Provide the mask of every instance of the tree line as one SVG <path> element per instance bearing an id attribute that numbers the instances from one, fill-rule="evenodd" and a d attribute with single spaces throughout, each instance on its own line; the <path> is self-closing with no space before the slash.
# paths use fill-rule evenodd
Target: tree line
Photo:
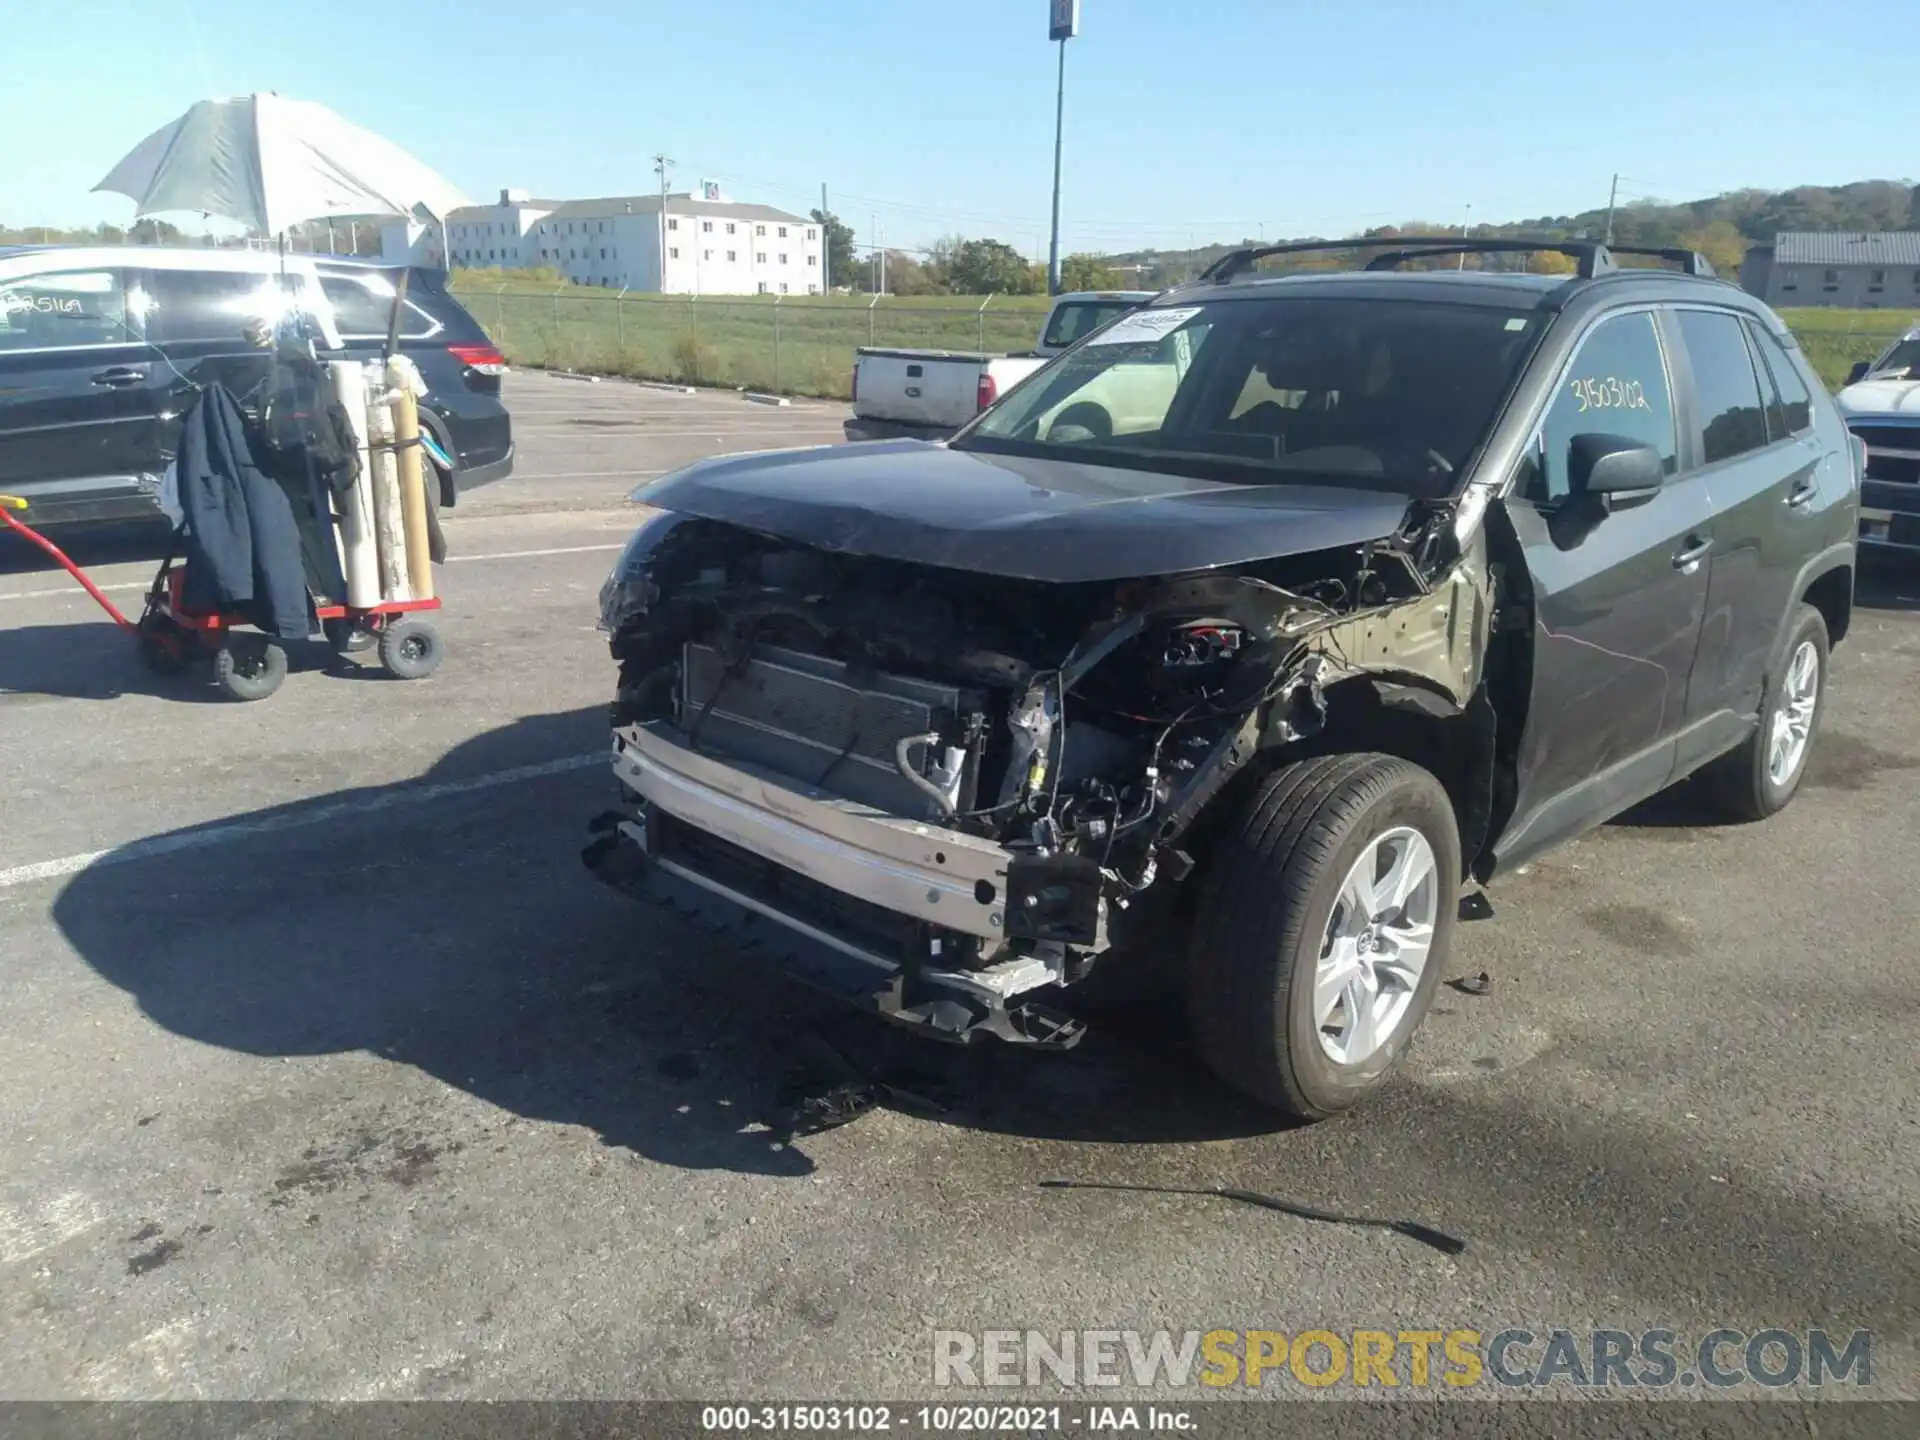
<path id="1" fill-rule="evenodd" d="M 1735 277 L 1749 248 L 1770 243 L 1780 231 L 1846 232 L 1920 229 L 1920 188 L 1907 181 L 1873 180 L 1834 186 L 1802 186 L 1778 192 L 1747 188 L 1682 203 L 1633 198 L 1616 206 L 1610 219 L 1613 238 L 1618 245 L 1692 249 L 1704 255 L 1722 275 Z M 1142 288 L 1158 288 L 1191 278 L 1223 254 L 1261 242 L 1248 238 L 1183 250 L 1139 250 L 1105 257 L 1109 264 L 1140 268 Z M 1476 223 L 1470 227 L 1473 238 L 1538 238 L 1568 241 L 1604 239 L 1610 218 L 1605 205 L 1570 215 L 1544 215 L 1510 222 Z M 1396 235 L 1459 235 L 1460 222 L 1411 220 L 1369 229 L 1352 238 L 1390 238 Z M 1351 261 L 1337 256 L 1293 257 L 1270 267 L 1279 270 L 1345 269 Z M 1570 271 L 1572 261 L 1544 252 L 1525 262 L 1536 273 Z M 1467 261 L 1469 268 L 1518 268 L 1524 261 L 1503 257 Z M 1427 263 L 1453 265 L 1455 258 Z M 1337 238 L 1302 235 L 1303 240 Z"/>

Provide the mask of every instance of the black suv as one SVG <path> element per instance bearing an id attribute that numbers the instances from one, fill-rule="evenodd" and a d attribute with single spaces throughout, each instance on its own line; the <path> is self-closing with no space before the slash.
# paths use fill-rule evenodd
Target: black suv
<path id="1" fill-rule="evenodd" d="M 1378 1085 L 1403 1053 L 1444 975 L 1464 882 L 1492 878 L 1688 776 L 1730 816 L 1758 820 L 1792 800 L 1816 737 L 1830 653 L 1850 624 L 1860 475 L 1858 451 L 1781 321 L 1690 253 L 1642 252 L 1680 268 L 1621 268 L 1601 245 L 1401 239 L 1335 248 L 1388 248 L 1357 273 L 1263 276 L 1258 261 L 1304 247 L 1249 249 L 1096 333 L 1015 388 L 945 446 L 906 441 L 705 460 L 635 492 L 654 508 L 604 587 L 601 617 L 619 667 L 613 762 L 625 803 L 599 820 L 587 862 L 610 883 L 733 926 L 816 981 L 941 1038 L 1071 1043 L 1085 1025 L 1073 989 L 1156 977 L 1182 985 L 1202 1055 L 1229 1083 L 1302 1118 L 1342 1111 Z M 1461 250 L 1482 256 L 1553 250 L 1574 259 L 1573 276 L 1453 270 Z"/>
<path id="2" fill-rule="evenodd" d="M 339 258 L 240 250 L 129 247 L 0 248 L 0 490 L 27 498 L 35 525 L 156 517 L 159 479 L 174 452 L 181 418 L 197 385 L 216 378 L 243 395 L 265 374 L 266 354 L 247 345 L 247 321 L 268 318 L 291 290 L 328 330 L 334 354 L 372 358 L 385 342 L 398 271 Z M 416 362 L 430 391 L 421 417 L 453 469 L 440 471 L 439 502 L 451 506 L 458 490 L 510 474 L 514 449 L 509 417 L 500 397 L 501 355 L 433 270 L 411 270 L 400 331 L 402 351 Z"/>

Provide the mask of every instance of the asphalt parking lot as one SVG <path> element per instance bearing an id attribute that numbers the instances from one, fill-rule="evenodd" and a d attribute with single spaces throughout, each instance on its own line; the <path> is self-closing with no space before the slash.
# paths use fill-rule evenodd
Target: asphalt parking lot
<path id="1" fill-rule="evenodd" d="M 1495 917 L 1461 929 L 1451 975 L 1490 977 L 1484 994 L 1445 989 L 1402 1079 L 1378 1105 L 1336 1123 L 1288 1132 L 1208 1079 L 1174 1027 L 1125 1016 L 1069 1055 L 918 1050 L 777 981 L 711 938 L 606 894 L 578 863 L 585 823 L 608 796 L 602 754 L 612 670 L 593 626 L 595 592 L 632 520 L 623 496 L 638 481 L 706 453 L 836 441 L 842 409 L 513 375 L 519 473 L 448 512 L 444 668 L 419 685 L 308 668 L 265 704 L 233 705 L 197 681 L 154 681 L 84 595 L 13 548 L 0 570 L 0 1398 L 837 1397 L 927 1395 L 935 1329 L 1478 1328 L 1871 1329 L 1875 1395 L 1920 1397 L 1920 802 L 1920 568 L 1875 572 L 1836 667 L 1808 786 L 1788 813 L 1761 827 L 1702 827 L 1681 796 L 1552 854 L 1494 892 Z M 787 1145 L 766 1127 L 796 1059 L 795 1033 L 822 1031 L 865 1064 L 912 1067 L 919 1096 Z M 1051 1178 L 1258 1189 L 1315 1207 L 1418 1220 L 1467 1240 L 1465 1254 L 1209 1199 L 1040 1188 Z M 151 571 L 150 539 L 113 535 L 74 547 L 132 602 Z"/>

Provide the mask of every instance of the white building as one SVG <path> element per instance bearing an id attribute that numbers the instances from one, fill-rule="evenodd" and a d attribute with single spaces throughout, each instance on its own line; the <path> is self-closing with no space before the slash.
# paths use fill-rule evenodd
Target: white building
<path id="1" fill-rule="evenodd" d="M 686 294 L 817 294 L 822 290 L 823 236 L 817 222 L 766 206 L 730 202 L 710 186 L 706 197 L 670 193 L 663 218 L 658 194 L 560 202 L 531 199 L 524 191 L 502 190 L 499 203 L 453 211 L 447 218 L 444 252 L 453 268 L 508 268 L 551 267 L 581 285 Z M 383 233 L 383 254 L 390 259 L 422 259 L 439 248 L 431 227 L 393 223 Z"/>

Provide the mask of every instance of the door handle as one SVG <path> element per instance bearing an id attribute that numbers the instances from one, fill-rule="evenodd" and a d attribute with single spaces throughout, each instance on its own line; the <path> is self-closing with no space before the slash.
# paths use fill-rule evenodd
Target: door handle
<path id="1" fill-rule="evenodd" d="M 1674 568 L 1684 573 L 1691 573 L 1712 548 L 1713 540 L 1690 535 L 1686 546 L 1674 554 L 1672 561 Z"/>
<path id="2" fill-rule="evenodd" d="M 1785 503 L 1789 508 L 1803 509 L 1809 506 L 1818 493 L 1818 485 L 1810 479 L 1801 479 L 1785 497 Z"/>
<path id="3" fill-rule="evenodd" d="M 113 366 L 96 373 L 91 378 L 94 385 L 118 388 L 134 385 L 143 381 L 149 376 L 148 368 L 144 366 Z"/>

